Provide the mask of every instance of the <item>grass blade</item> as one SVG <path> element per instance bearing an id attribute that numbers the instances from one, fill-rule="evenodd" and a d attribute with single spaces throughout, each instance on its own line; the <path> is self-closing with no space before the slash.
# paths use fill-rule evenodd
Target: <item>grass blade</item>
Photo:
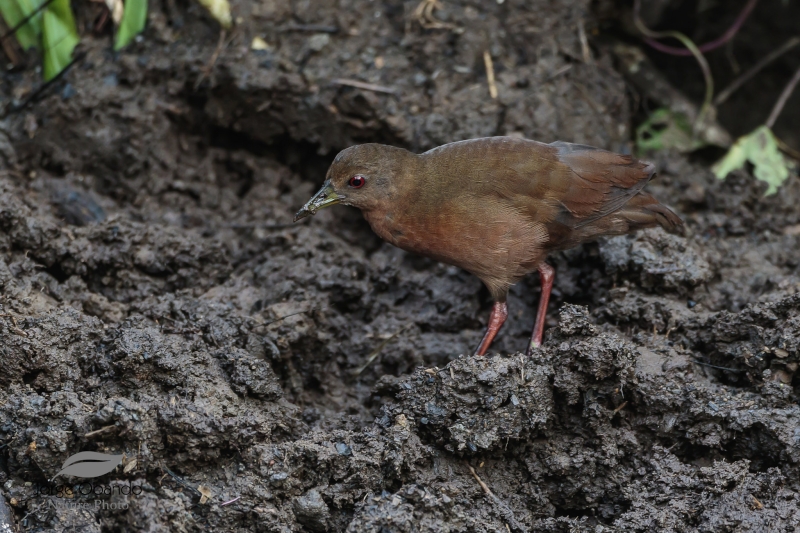
<path id="1" fill-rule="evenodd" d="M 123 14 L 116 36 L 114 50 L 120 50 L 132 41 L 136 35 L 142 32 L 145 26 L 147 18 L 147 0 L 128 0 L 125 2 Z"/>
<path id="2" fill-rule="evenodd" d="M 36 0 L 5 0 L 0 3 L 0 13 L 5 21 L 9 28 L 14 28 L 30 16 L 30 20 L 23 24 L 15 31 L 15 35 L 22 48 L 26 50 L 39 44 L 39 37 L 41 30 L 40 24 L 41 16 L 31 16 L 39 6 L 40 2 Z"/>
<path id="3" fill-rule="evenodd" d="M 72 52 L 79 40 L 69 0 L 54 0 L 42 15 L 43 68 L 45 81 L 49 81 L 59 74 L 71 61 Z"/>

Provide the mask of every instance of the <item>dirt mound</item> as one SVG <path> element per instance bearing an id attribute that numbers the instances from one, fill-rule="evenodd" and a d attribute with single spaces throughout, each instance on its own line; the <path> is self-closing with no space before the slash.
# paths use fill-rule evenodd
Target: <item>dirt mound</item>
<path id="1" fill-rule="evenodd" d="M 703 165 L 671 153 L 657 155 L 661 176 L 648 188 L 686 218 L 686 238 L 650 230 L 554 255 L 557 277 L 544 344 L 530 359 L 523 356 L 538 293 L 536 279 L 521 281 L 509 295 L 510 317 L 488 358 L 471 357 L 490 307 L 489 295 L 476 279 L 458 269 L 407 254 L 378 240 L 357 212 L 345 207 L 322 211 L 310 221 L 291 225 L 291 216 L 317 188 L 335 151 L 355 142 L 389 142 L 416 150 L 475 136 L 517 134 L 548 142 L 561 139 L 625 151 L 630 134 L 630 113 L 624 84 L 609 58 L 596 50 L 587 62 L 579 35 L 592 26 L 589 1 L 445 4 L 433 14 L 443 27 L 426 30 L 411 4 L 393 5 L 372 2 L 233 3 L 242 20 L 208 69 L 219 35 L 200 7 L 153 7 L 145 39 L 113 57 L 105 37 L 85 38 L 85 58 L 39 101 L 0 122 L 0 487 L 21 530 L 150 531 L 793 531 L 800 528 L 800 413 L 797 371 L 800 360 L 800 213 L 800 183 L 794 175 L 777 196 L 763 198 L 763 188 L 744 171 L 718 182 Z M 103 496 L 50 492 L 65 460 L 81 450 L 125 456 L 117 471 L 95 481 Z M 35 87 L 36 72 L 3 73 L 2 98 L 22 100 Z M 483 51 L 493 56 L 499 96 L 491 99 L 485 79 Z M 266 51 L 248 49 L 255 35 L 269 43 Z M 370 90 L 352 87 L 352 79 L 373 85 Z"/>

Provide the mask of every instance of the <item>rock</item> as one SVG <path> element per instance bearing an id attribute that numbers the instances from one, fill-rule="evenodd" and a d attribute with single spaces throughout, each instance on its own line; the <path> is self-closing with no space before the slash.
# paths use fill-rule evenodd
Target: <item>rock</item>
<path id="1" fill-rule="evenodd" d="M 312 489 L 295 500 L 292 507 L 295 515 L 299 522 L 313 531 L 318 532 L 323 532 L 328 530 L 328 520 L 330 516 L 329 508 L 316 489 Z"/>

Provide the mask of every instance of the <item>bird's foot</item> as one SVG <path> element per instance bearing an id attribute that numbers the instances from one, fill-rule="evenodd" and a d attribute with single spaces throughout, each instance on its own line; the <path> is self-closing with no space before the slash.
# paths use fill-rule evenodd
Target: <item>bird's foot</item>
<path id="1" fill-rule="evenodd" d="M 473 355 L 477 356 L 483 356 L 486 352 L 508 316 L 507 305 L 505 301 L 501 302 L 495 302 L 491 312 L 487 329 L 485 334 L 480 344 Z"/>
<path id="2" fill-rule="evenodd" d="M 529 344 L 527 349 L 526 352 L 526 356 L 531 356 L 535 350 L 536 350 L 542 345 L 541 340 L 536 341 L 532 340 Z"/>

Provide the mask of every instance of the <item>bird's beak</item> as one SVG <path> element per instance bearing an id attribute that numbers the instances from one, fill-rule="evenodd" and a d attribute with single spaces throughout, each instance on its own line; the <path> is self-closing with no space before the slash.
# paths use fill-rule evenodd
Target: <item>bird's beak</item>
<path id="1" fill-rule="evenodd" d="M 296 214 L 294 218 L 294 222 L 316 213 L 319 209 L 340 203 L 345 197 L 336 193 L 331 184 L 330 180 L 326 180 L 321 188 Z"/>

